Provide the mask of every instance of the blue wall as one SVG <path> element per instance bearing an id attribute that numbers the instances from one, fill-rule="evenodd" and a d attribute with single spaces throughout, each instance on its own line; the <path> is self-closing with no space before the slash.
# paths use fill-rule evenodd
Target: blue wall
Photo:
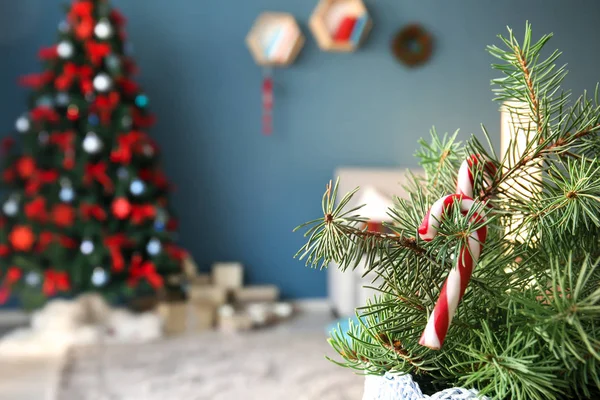
<path id="1" fill-rule="evenodd" d="M 550 46 L 561 48 L 572 72 L 566 83 L 577 91 L 593 87 L 600 76 L 596 26 L 600 8 L 596 1 L 465 1 L 460 2 L 377 0 L 367 1 L 375 25 L 366 45 L 355 54 L 332 54 L 319 51 L 306 26 L 316 0 L 121 0 L 115 2 L 129 18 L 129 31 L 142 72 L 139 78 L 149 94 L 160 123 L 152 132 L 163 148 L 166 171 L 179 187 L 173 198 L 181 219 L 181 243 L 189 249 L 204 270 L 215 260 L 241 260 L 246 264 L 249 283 L 278 283 L 287 298 L 314 297 L 326 295 L 326 273 L 307 269 L 291 258 L 304 241 L 299 234 L 292 234 L 293 227 L 320 214 L 320 197 L 335 168 L 341 165 L 386 166 L 413 166 L 416 141 L 434 125 L 442 132 L 461 128 L 462 137 L 479 132 L 481 122 L 496 136 L 499 123 L 497 106 L 490 101 L 489 80 L 494 76 L 489 67 L 492 60 L 483 49 L 510 25 L 522 33 L 525 20 L 530 20 L 537 36 L 549 31 L 557 34 Z M 20 73 L 38 71 L 37 48 L 53 43 L 56 24 L 63 16 L 57 0 L 12 0 L 0 4 L 0 127 L 8 131 L 24 107 L 26 93 L 14 83 Z M 243 40 L 255 17 L 263 10 L 289 11 L 297 17 L 309 39 L 296 64 L 290 68 L 276 71 L 275 135 L 264 138 L 260 130 L 260 104 L 261 70 L 253 63 Z M 422 22 L 436 36 L 436 51 L 430 64 L 412 71 L 397 63 L 388 52 L 391 35 L 402 25 L 414 21 Z"/>

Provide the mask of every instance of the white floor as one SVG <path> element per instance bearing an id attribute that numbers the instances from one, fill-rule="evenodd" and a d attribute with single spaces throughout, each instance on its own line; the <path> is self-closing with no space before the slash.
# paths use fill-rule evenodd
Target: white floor
<path id="1" fill-rule="evenodd" d="M 333 355 L 326 342 L 325 328 L 332 319 L 327 309 L 317 306 L 299 314 L 290 321 L 267 330 L 254 332 L 242 341 L 253 347 L 264 347 L 262 351 L 258 349 L 251 352 L 256 361 L 250 366 L 244 366 L 244 356 L 236 361 L 232 359 L 231 370 L 247 386 L 243 398 L 269 400 L 287 385 L 296 385 L 296 398 L 290 392 L 286 399 L 320 400 L 325 399 L 359 399 L 362 391 L 362 378 L 354 375 L 351 371 L 339 368 L 324 359 L 325 353 Z M 88 371 L 96 368 L 95 350 L 76 351 L 68 360 L 58 358 L 7 360 L 0 360 L 0 400 L 81 400 L 98 398 L 97 383 L 97 371 Z M 222 335 L 211 333 L 204 336 L 173 338 L 143 347 L 106 348 L 107 360 L 105 378 L 116 383 L 123 375 L 123 380 L 116 387 L 123 387 L 130 381 L 125 378 L 127 373 L 136 374 L 129 378 L 141 379 L 140 384 L 162 380 L 163 383 L 179 387 L 183 378 L 186 384 L 200 378 L 212 381 L 218 379 L 205 370 L 199 371 L 196 367 L 206 354 L 213 352 L 212 339 L 216 346 Z M 111 400 L 132 399 L 139 400 L 161 398 L 160 393 L 140 394 L 137 386 L 110 395 Z M 258 383 L 253 376 L 256 368 L 263 369 L 266 375 L 273 368 L 278 370 L 277 379 L 288 379 L 283 386 L 270 378 Z M 182 393 L 169 398 L 175 400 L 204 399 L 197 390 L 201 391 L 207 387 L 203 385 L 188 388 L 195 394 L 191 397 Z M 235 395 L 237 400 L 237 392 L 214 389 L 210 399 L 228 399 Z M 169 371 L 163 373 L 164 367 L 157 369 L 154 365 L 172 363 L 179 372 Z M 213 356 L 217 363 L 223 358 L 222 350 L 214 350 Z M 286 342 L 286 338 L 298 341 L 299 347 L 295 350 Z M 226 344 L 226 362 L 234 355 Z M 305 386 L 305 382 L 311 382 L 306 391 L 297 388 Z M 179 354 L 176 358 L 160 354 Z M 71 368 L 64 368 L 64 362 L 70 363 Z M 146 350 L 155 356 L 143 355 Z M 253 397 L 262 390 L 262 397 Z M 282 357 L 288 360 L 284 363 L 280 362 Z M 289 364 L 298 366 L 290 369 Z M 323 379 L 313 379 L 318 375 Z M 304 354 L 296 356 L 297 351 Z"/>

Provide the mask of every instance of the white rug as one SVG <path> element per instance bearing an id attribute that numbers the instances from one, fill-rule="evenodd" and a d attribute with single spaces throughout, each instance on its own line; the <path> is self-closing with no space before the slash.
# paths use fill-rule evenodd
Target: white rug
<path id="1" fill-rule="evenodd" d="M 193 336 L 166 339 L 153 343 L 130 345 L 105 345 L 101 347 L 74 348 L 69 353 L 67 363 L 62 379 L 59 400 L 272 400 L 361 400 L 364 378 L 354 374 L 352 370 L 339 367 L 325 359 L 325 355 L 334 355 L 323 335 L 311 332 L 294 332 L 284 331 L 261 331 L 235 335 L 225 335 L 214 332 Z"/>

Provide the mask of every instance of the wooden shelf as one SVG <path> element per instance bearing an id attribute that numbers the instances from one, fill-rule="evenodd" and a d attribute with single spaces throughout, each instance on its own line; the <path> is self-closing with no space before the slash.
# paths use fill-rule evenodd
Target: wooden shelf
<path id="1" fill-rule="evenodd" d="M 367 9 L 362 0 L 320 0 L 310 19 L 309 26 L 320 48 L 325 51 L 348 52 L 354 52 L 364 41 L 372 27 L 372 22 Z"/>
<path id="2" fill-rule="evenodd" d="M 291 65 L 295 60 L 302 48 L 305 42 L 305 38 L 300 29 L 294 17 L 290 13 L 267 12 L 263 12 L 256 20 L 246 38 L 246 43 L 256 63 L 261 66 L 278 67 L 283 67 Z"/>

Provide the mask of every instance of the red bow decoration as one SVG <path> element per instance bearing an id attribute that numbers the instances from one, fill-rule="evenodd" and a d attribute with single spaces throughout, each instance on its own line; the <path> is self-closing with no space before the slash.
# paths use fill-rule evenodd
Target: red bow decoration
<path id="1" fill-rule="evenodd" d="M 104 187 L 105 191 L 110 192 L 113 190 L 113 184 L 107 174 L 107 164 L 101 161 L 95 164 L 88 163 L 85 168 L 84 180 L 89 186 L 94 180 L 100 183 Z"/>
<path id="2" fill-rule="evenodd" d="M 119 103 L 120 97 L 118 92 L 111 92 L 107 95 L 98 95 L 94 101 L 92 105 L 92 112 L 96 112 L 99 116 L 102 124 L 106 125 L 110 124 L 113 112 Z"/>
<path id="3" fill-rule="evenodd" d="M 7 285 L 11 285 L 15 283 L 21 278 L 22 274 L 22 272 L 18 267 L 12 266 L 13 267 L 9 267 L 4 278 L 4 284 Z"/>
<path id="4" fill-rule="evenodd" d="M 124 234 L 117 234 L 112 236 L 105 238 L 104 242 L 110 253 L 112 261 L 112 264 L 114 271 L 119 272 L 123 270 L 125 266 L 125 262 L 121 250 L 125 246 L 131 245 L 131 240 L 127 238 Z"/>
<path id="5" fill-rule="evenodd" d="M 3 154 L 7 154 L 11 150 L 15 143 L 15 139 L 11 137 L 4 137 L 1 141 L 0 146 Z"/>
<path id="6" fill-rule="evenodd" d="M 143 261 L 141 256 L 139 254 L 135 254 L 132 258 L 130 269 L 130 276 L 127 283 L 131 286 L 136 286 L 140 279 L 146 279 L 150 285 L 156 289 L 163 285 L 163 278 L 156 272 L 155 265 L 150 261 Z"/>
<path id="7" fill-rule="evenodd" d="M 106 219 L 107 215 L 105 211 L 102 207 L 97 204 L 92 204 L 82 203 L 80 206 L 80 213 L 84 219 L 90 220 L 89 219 L 93 218 L 99 221 L 103 221 Z"/>
<path id="8" fill-rule="evenodd" d="M 68 15 L 69 22 L 74 26 L 77 37 L 82 40 L 89 39 L 92 35 L 94 28 L 94 19 L 92 13 L 94 5 L 89 1 L 78 1 L 73 3 L 71 10 Z"/>
<path id="9" fill-rule="evenodd" d="M 38 197 L 33 200 L 25 205 L 24 208 L 25 214 L 29 220 L 37 221 L 41 223 L 45 222 L 47 218 L 46 207 L 46 201 L 43 197 Z"/>
<path id="10" fill-rule="evenodd" d="M 36 170 L 32 176 L 26 184 L 25 189 L 25 193 L 30 196 L 37 194 L 39 190 L 42 185 L 47 184 L 54 183 L 58 179 L 59 175 L 57 171 L 51 170 Z"/>
<path id="11" fill-rule="evenodd" d="M 157 187 L 162 190 L 168 190 L 170 185 L 170 184 L 166 176 L 162 171 L 145 168 L 145 169 L 140 170 L 139 175 L 140 179 L 144 181 L 153 183 Z"/>
<path id="12" fill-rule="evenodd" d="M 51 296 L 55 294 L 59 291 L 68 291 L 70 288 L 68 273 L 59 271 L 47 270 L 44 275 L 45 275 L 42 290 L 46 296 Z"/>
<path id="13" fill-rule="evenodd" d="M 122 26 L 126 24 L 127 21 L 123 14 L 118 11 L 117 9 L 113 9 L 110 14 L 110 17 L 114 23 L 118 26 Z"/>
<path id="14" fill-rule="evenodd" d="M 77 242 L 73 239 L 67 236 L 63 235 L 58 237 L 59 242 L 63 247 L 71 249 L 77 247 Z"/>
<path id="15" fill-rule="evenodd" d="M 137 94 L 140 90 L 139 85 L 135 82 L 134 81 L 124 77 L 118 79 L 118 84 L 121 88 L 123 92 L 126 96 L 133 96 Z"/>
<path id="16" fill-rule="evenodd" d="M 172 259 L 173 258 L 179 262 L 181 262 L 187 257 L 188 253 L 184 249 L 173 244 L 168 244 L 166 247 L 166 251 L 169 255 Z"/>
<path id="17" fill-rule="evenodd" d="M 132 58 L 122 58 L 123 68 L 127 75 L 131 76 L 139 73 L 139 69 L 135 62 Z"/>
<path id="18" fill-rule="evenodd" d="M 74 158 L 75 154 L 74 149 L 74 145 L 75 133 L 71 131 L 66 131 L 64 132 L 53 132 L 50 136 L 49 142 L 55 145 L 61 149 L 65 153 L 65 157 L 63 161 L 63 167 L 66 169 L 72 169 L 74 166 Z"/>
<path id="19" fill-rule="evenodd" d="M 57 46 L 52 46 L 50 47 L 45 47 L 40 49 L 38 53 L 38 58 L 39 58 L 44 61 L 46 61 L 54 59 L 58 57 Z"/>
<path id="20" fill-rule="evenodd" d="M 132 147 L 138 142 L 146 138 L 146 134 L 142 132 L 136 131 L 132 131 L 121 135 L 117 138 L 118 144 L 117 148 L 111 152 L 110 158 L 112 162 L 116 163 L 127 164 L 131 163 L 132 153 Z"/>
<path id="21" fill-rule="evenodd" d="M 30 115 L 33 121 L 38 122 L 43 120 L 55 123 L 59 121 L 60 117 L 58 113 L 53 109 L 47 106 L 38 106 L 30 111 Z"/>
<path id="22" fill-rule="evenodd" d="M 0 289 L 0 304 L 4 304 L 8 299 L 10 295 L 10 286 L 17 282 L 21 278 L 22 274 L 21 270 L 16 267 L 9 267 L 6 274 L 4 278 L 3 286 Z"/>
<path id="23" fill-rule="evenodd" d="M 65 91 L 71 88 L 73 81 L 77 78 L 79 81 L 81 90 L 84 94 L 89 94 L 93 92 L 93 81 L 92 83 L 93 69 L 87 65 L 78 66 L 73 63 L 66 63 L 63 69 L 63 73 L 56 78 L 54 83 L 57 90 Z"/>
<path id="24" fill-rule="evenodd" d="M 156 211 L 153 205 L 149 204 L 145 204 L 141 205 L 131 205 L 131 219 L 134 224 L 140 224 L 147 219 L 154 218 L 156 214 Z"/>
<path id="25" fill-rule="evenodd" d="M 109 44 L 105 43 L 100 43 L 92 41 L 86 42 L 86 50 L 91 61 L 96 67 L 102 62 L 103 58 L 110 54 L 111 48 Z"/>
<path id="26" fill-rule="evenodd" d="M 50 244 L 54 239 L 54 235 L 52 232 L 48 231 L 42 231 L 39 235 L 36 247 L 36 251 L 41 253 L 45 251 Z"/>
<path id="27" fill-rule="evenodd" d="M 36 74 L 30 74 L 19 77 L 18 81 L 19 85 L 35 89 L 39 89 L 46 85 L 52 81 L 54 77 L 54 73 L 51 71 L 47 71 L 42 73 Z"/>
<path id="28" fill-rule="evenodd" d="M 142 114 L 136 107 L 132 107 L 132 114 L 133 124 L 138 127 L 143 129 L 144 128 L 149 128 L 156 123 L 156 118 L 154 114 L 146 115 Z"/>

